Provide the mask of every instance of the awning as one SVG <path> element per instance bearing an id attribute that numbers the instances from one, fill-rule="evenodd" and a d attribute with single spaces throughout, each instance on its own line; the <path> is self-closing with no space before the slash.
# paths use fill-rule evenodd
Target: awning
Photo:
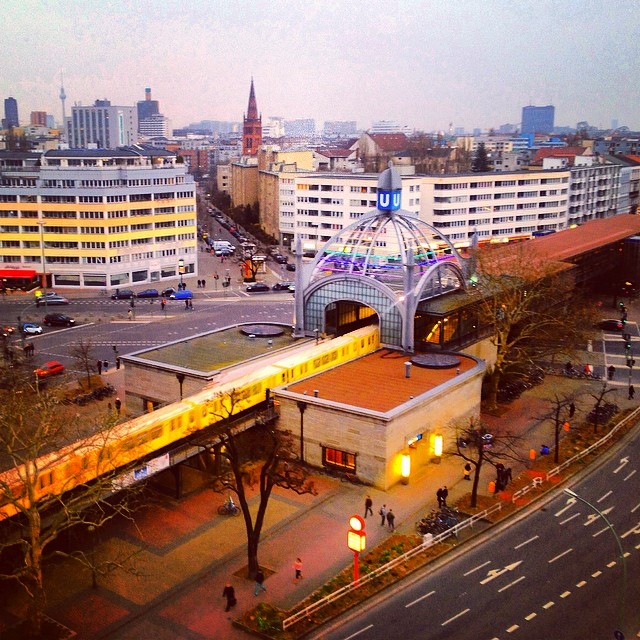
<path id="1" fill-rule="evenodd" d="M 22 278 L 20 279 L 28 278 L 30 279 L 36 277 L 38 272 L 36 270 L 26 269 L 0 269 L 0 278 L 7 279 L 14 278 Z"/>

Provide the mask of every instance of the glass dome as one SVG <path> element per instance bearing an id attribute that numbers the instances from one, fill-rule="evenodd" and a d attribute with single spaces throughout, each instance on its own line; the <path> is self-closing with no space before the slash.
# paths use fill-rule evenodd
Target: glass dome
<path id="1" fill-rule="evenodd" d="M 458 277 L 461 261 L 454 247 L 433 227 L 407 211 L 384 211 L 376 210 L 366 215 L 341 231 L 325 244 L 317 255 L 310 279 L 310 284 L 327 277 L 353 275 L 372 278 L 385 285 L 398 294 L 402 294 L 407 283 L 406 272 L 408 266 L 413 265 L 412 283 L 421 283 L 421 289 L 429 289 L 422 277 L 431 272 L 440 282 L 439 291 L 443 291 L 443 276 L 448 283 L 444 289 L 456 288 L 463 286 Z M 456 267 L 447 269 L 448 264 Z"/>

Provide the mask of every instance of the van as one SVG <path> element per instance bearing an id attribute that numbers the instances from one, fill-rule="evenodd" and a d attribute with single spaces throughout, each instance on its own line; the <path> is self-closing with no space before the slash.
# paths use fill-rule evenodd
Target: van
<path id="1" fill-rule="evenodd" d="M 212 245 L 214 250 L 226 250 L 232 252 L 237 248 L 228 241 L 224 240 L 215 240 Z"/>

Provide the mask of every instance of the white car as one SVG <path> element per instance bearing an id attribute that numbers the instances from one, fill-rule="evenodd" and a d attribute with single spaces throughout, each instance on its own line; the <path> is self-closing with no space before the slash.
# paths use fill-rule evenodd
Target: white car
<path id="1" fill-rule="evenodd" d="M 43 331 L 42 327 L 36 323 L 24 323 L 22 326 L 22 330 L 25 334 L 34 335 L 40 335 Z"/>

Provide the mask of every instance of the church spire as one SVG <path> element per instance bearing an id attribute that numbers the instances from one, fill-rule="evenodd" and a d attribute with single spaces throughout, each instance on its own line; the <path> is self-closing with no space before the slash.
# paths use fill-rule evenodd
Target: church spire
<path id="1" fill-rule="evenodd" d="M 262 130 L 261 117 L 258 112 L 253 80 L 251 79 L 250 93 L 247 113 L 243 120 L 243 155 L 253 156 L 257 155 L 258 150 L 262 142 Z"/>

